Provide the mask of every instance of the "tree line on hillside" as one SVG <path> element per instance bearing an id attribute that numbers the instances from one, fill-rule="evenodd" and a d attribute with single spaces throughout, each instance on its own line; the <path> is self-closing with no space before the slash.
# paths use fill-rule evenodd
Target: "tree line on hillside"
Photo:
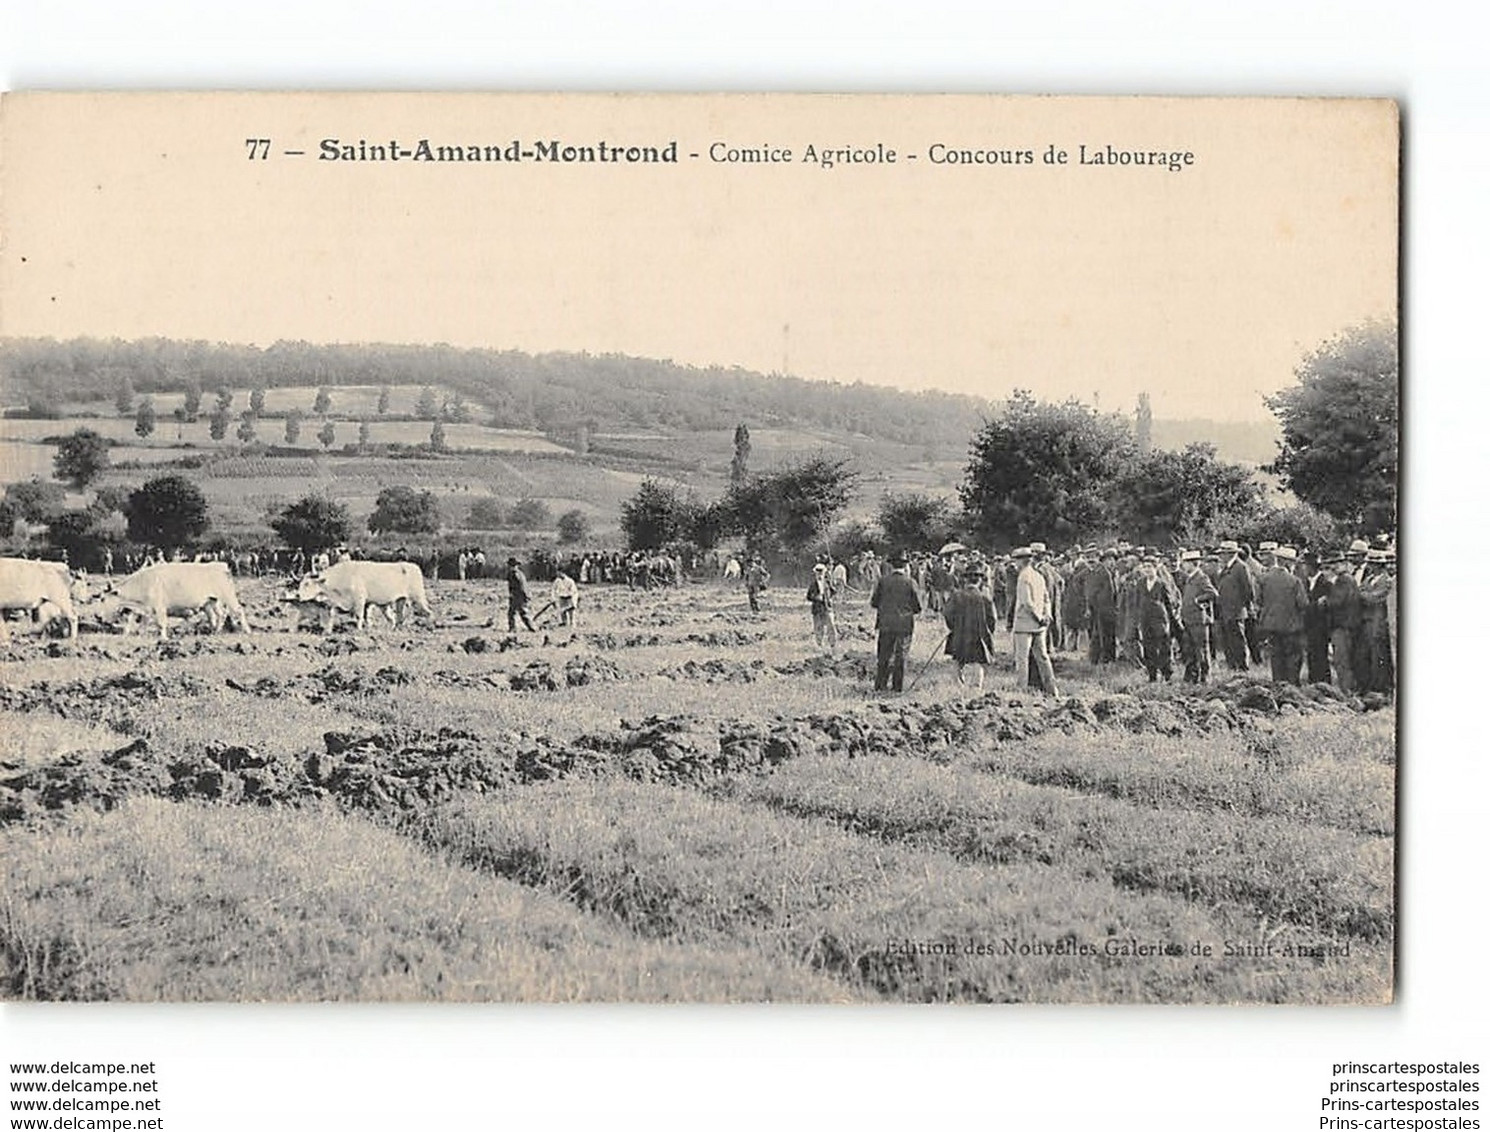
<path id="1" fill-rule="evenodd" d="M 341 385 L 416 385 L 447 388 L 485 408 L 489 424 L 585 437 L 599 432 L 642 429 L 677 431 L 728 429 L 744 418 L 767 427 L 814 427 L 859 434 L 916 446 L 960 446 L 990 408 L 982 399 L 936 392 L 913 393 L 858 383 L 847 385 L 753 372 L 736 367 L 691 367 L 660 360 L 582 353 L 527 354 L 521 351 L 385 344 L 329 345 L 282 341 L 266 347 L 153 338 L 134 341 L 83 339 L 15 339 L 0 345 L 0 364 L 10 388 L 22 391 L 32 415 L 54 415 L 63 402 L 112 398 L 126 385 L 134 394 L 312 386 L 332 390 Z"/>

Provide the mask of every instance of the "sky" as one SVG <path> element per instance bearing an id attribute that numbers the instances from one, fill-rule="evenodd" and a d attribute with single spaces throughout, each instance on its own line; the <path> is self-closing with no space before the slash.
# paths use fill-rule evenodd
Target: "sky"
<path id="1" fill-rule="evenodd" d="M 1397 306 L 1398 118 L 1386 100 L 1002 98 L 984 96 L 92 95 L 5 96 L 0 331 L 7 336 L 180 337 L 234 342 L 375 341 L 614 353 L 1001 398 L 1016 387 L 1128 411 L 1146 390 L 1158 416 L 1267 421 L 1264 397 L 1290 384 L 1303 355 L 1362 319 L 1393 317 Z M 620 143 L 678 149 L 677 163 L 634 164 L 345 162 L 319 159 L 323 140 L 398 144 Z M 1108 148 L 1193 154 L 1183 168 L 1090 165 L 1090 153 Z M 823 164 L 807 148 L 895 152 L 896 160 Z M 714 161 L 710 154 L 742 149 L 792 154 L 775 162 Z M 948 150 L 998 154 L 992 162 L 941 160 Z M 250 153 L 247 138 L 269 138 L 267 160 Z"/>

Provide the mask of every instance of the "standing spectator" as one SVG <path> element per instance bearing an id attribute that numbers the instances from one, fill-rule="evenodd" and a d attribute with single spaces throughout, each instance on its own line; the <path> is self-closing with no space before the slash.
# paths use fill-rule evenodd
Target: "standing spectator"
<path id="1" fill-rule="evenodd" d="M 753 554 L 744 575 L 744 582 L 751 611 L 760 613 L 759 595 L 766 590 L 769 584 L 770 576 L 759 554 Z"/>
<path id="2" fill-rule="evenodd" d="M 835 590 L 828 576 L 828 566 L 819 561 L 813 568 L 813 578 L 808 587 L 806 595 L 812 614 L 815 641 L 820 648 L 826 646 L 830 652 L 836 648 L 838 637 L 833 609 Z"/>
<path id="3" fill-rule="evenodd" d="M 1241 561 L 1251 575 L 1254 591 L 1258 593 L 1260 602 L 1260 584 L 1266 568 L 1260 557 L 1267 555 L 1269 561 L 1278 544 L 1272 541 L 1263 541 L 1258 544 L 1255 556 L 1247 544 L 1241 544 Z M 1264 662 L 1263 644 L 1258 625 L 1259 603 L 1255 601 L 1248 609 L 1243 623 L 1245 640 L 1251 664 L 1260 665 Z"/>
<path id="4" fill-rule="evenodd" d="M 985 678 L 985 667 L 992 663 L 994 644 L 994 629 L 997 619 L 993 605 L 985 590 L 987 578 L 982 566 L 977 566 L 964 576 L 963 585 L 950 596 L 944 608 L 943 615 L 949 631 L 944 651 L 958 663 L 958 685 L 966 685 L 965 673 L 969 666 L 976 669 L 976 689 L 982 691 Z"/>
<path id="5" fill-rule="evenodd" d="M 1157 558 L 1148 554 L 1141 560 L 1135 590 L 1135 617 L 1140 637 L 1143 664 L 1152 684 L 1161 672 L 1167 682 L 1173 678 L 1172 644 L 1175 628 L 1180 624 L 1174 594 L 1166 579 L 1160 577 Z"/>
<path id="6" fill-rule="evenodd" d="M 892 557 L 890 571 L 877 580 L 870 597 L 870 606 L 876 609 L 877 657 L 874 691 L 883 691 L 890 686 L 896 693 L 903 690 L 905 664 L 914 632 L 914 618 L 923 608 L 909 575 L 909 560 L 903 551 Z"/>
<path id="7" fill-rule="evenodd" d="M 1271 668 L 1272 680 L 1300 684 L 1305 624 L 1304 616 L 1309 603 L 1304 584 L 1292 570 L 1298 555 L 1293 547 L 1283 546 L 1270 553 L 1264 552 L 1261 557 L 1266 567 L 1259 588 L 1258 632 L 1265 643 Z"/>
<path id="8" fill-rule="evenodd" d="M 1245 671 L 1248 667 L 1248 644 L 1246 622 L 1251 617 L 1257 598 L 1255 579 L 1242 556 L 1239 544 L 1232 540 L 1224 540 L 1218 545 L 1224 562 L 1215 580 L 1218 595 L 1216 607 L 1216 625 L 1228 667 L 1234 671 Z"/>
<path id="9" fill-rule="evenodd" d="M 1305 589 L 1308 603 L 1304 616 L 1305 648 L 1308 682 L 1313 683 L 1331 683 L 1330 655 L 1330 625 L 1329 596 L 1332 581 L 1324 575 L 1318 553 L 1309 550 L 1302 557 Z"/>
<path id="10" fill-rule="evenodd" d="M 1199 566 L 1201 554 L 1197 549 L 1181 553 L 1179 567 L 1182 578 L 1180 616 L 1183 634 L 1182 643 L 1186 683 L 1208 684 L 1211 664 L 1211 632 L 1218 592 L 1210 578 Z"/>
<path id="11" fill-rule="evenodd" d="M 1089 569 L 1083 578 L 1084 601 L 1090 630 L 1089 659 L 1093 665 L 1115 662 L 1118 634 L 1118 605 L 1120 586 L 1116 570 L 1117 552 L 1112 547 L 1101 551 L 1100 561 Z"/>
<path id="12" fill-rule="evenodd" d="M 1331 657 L 1336 685 L 1347 694 L 1355 692 L 1358 687 L 1356 675 L 1357 640 L 1361 623 L 1361 603 L 1358 583 L 1345 555 L 1337 553 L 1326 560 L 1327 571 L 1331 576 L 1327 599 Z"/>
<path id="13" fill-rule="evenodd" d="M 528 631 L 536 631 L 527 610 L 530 600 L 527 588 L 527 579 L 515 557 L 509 557 L 508 562 L 507 579 L 509 590 L 509 601 L 507 613 L 508 631 L 515 632 L 519 618 Z"/>
<path id="14" fill-rule="evenodd" d="M 1010 555 L 1020 567 L 1016 579 L 1012 626 L 1015 687 L 1022 689 L 1029 684 L 1030 662 L 1032 655 L 1041 685 L 1046 694 L 1060 698 L 1047 648 L 1047 632 L 1052 620 L 1051 597 L 1043 575 L 1033 564 L 1033 551 L 1028 547 L 1019 547 Z"/>
<path id="15" fill-rule="evenodd" d="M 1362 690 L 1392 694 L 1395 686 L 1390 635 L 1387 614 L 1387 603 L 1394 590 L 1393 576 L 1387 572 L 1387 551 L 1374 548 L 1368 552 L 1366 566 L 1360 586 L 1362 617 L 1360 654 L 1364 661 L 1358 674 Z"/>

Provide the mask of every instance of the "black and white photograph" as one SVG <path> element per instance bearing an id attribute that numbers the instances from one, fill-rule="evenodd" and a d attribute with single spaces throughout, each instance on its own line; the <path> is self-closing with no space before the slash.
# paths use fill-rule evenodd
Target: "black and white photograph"
<path id="1" fill-rule="evenodd" d="M 1396 989 L 1398 756 L 1399 369 L 1400 108 L 1391 98 L 1026 98 L 985 95 L 89 93 L 8 93 L 3 103 L 0 745 L 3 993 L 15 1002 L 1389 1005 Z"/>

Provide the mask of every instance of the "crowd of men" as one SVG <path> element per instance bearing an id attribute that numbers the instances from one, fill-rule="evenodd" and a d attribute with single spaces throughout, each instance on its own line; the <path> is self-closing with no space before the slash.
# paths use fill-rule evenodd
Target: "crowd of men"
<path id="1" fill-rule="evenodd" d="M 959 680 L 983 687 L 985 669 L 993 663 L 993 634 L 998 627 L 1009 633 L 1016 685 L 1034 684 L 1058 698 L 1051 653 L 1081 651 L 1097 666 L 1124 663 L 1143 669 L 1151 682 L 1172 680 L 1178 659 L 1186 682 L 1206 684 L 1219 664 L 1237 673 L 1265 665 L 1273 681 L 1335 684 L 1344 693 L 1394 693 L 1397 661 L 1396 550 L 1389 538 L 1378 538 L 1374 546 L 1359 538 L 1343 549 L 1325 553 L 1264 541 L 1255 548 L 1234 540 L 1168 553 L 1126 543 L 1076 547 L 1056 556 L 1040 541 L 991 558 L 955 544 L 938 553 L 855 560 L 853 574 L 875 570 L 869 601 L 876 611 L 877 653 L 875 689 L 901 691 L 916 617 L 924 613 L 946 621 L 945 653 L 958 662 Z M 850 572 L 846 563 L 818 562 L 806 595 L 818 644 L 831 649 L 838 639 L 832 610 Z"/>

